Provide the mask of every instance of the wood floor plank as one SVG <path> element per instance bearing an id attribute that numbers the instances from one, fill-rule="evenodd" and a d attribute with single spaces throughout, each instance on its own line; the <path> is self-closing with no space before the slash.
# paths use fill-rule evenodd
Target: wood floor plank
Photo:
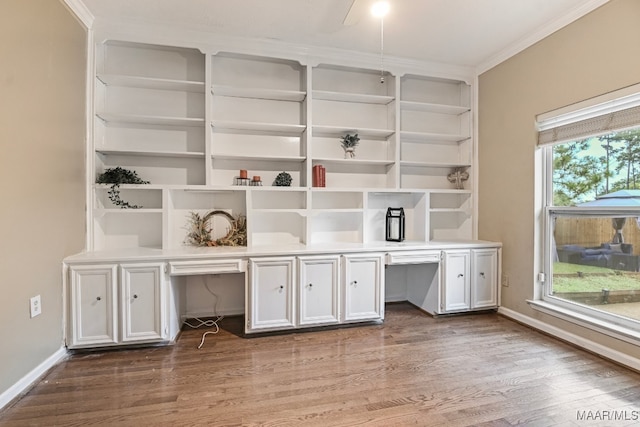
<path id="1" fill-rule="evenodd" d="M 242 336 L 243 318 L 224 318 L 219 334 L 207 336 L 203 349 L 196 349 L 205 329 L 184 331 L 174 346 L 76 353 L 55 367 L 19 401 L 0 412 L 0 426 L 168 425 L 247 426 L 445 426 L 579 425 L 576 412 L 589 409 L 640 410 L 640 375 L 513 322 L 494 313 L 433 318 L 405 303 L 388 305 L 385 323 L 246 338 Z"/>

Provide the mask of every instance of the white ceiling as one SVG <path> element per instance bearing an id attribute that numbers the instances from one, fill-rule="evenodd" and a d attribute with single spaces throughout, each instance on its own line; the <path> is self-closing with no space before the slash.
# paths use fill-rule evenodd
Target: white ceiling
<path id="1" fill-rule="evenodd" d="M 486 69 L 592 10 L 609 0 L 390 0 L 392 10 L 384 20 L 384 54 L 388 55 Z M 265 39 L 301 44 L 354 50 L 380 54 L 380 21 L 370 15 L 368 10 L 372 0 L 78 0 L 98 22 L 110 22 L 175 26 L 238 37 Z"/>

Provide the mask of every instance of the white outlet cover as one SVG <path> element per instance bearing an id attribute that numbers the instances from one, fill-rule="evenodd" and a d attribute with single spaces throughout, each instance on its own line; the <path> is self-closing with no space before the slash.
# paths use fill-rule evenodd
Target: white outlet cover
<path id="1" fill-rule="evenodd" d="M 41 314 L 41 299 L 40 295 L 39 295 L 32 297 L 30 300 L 30 314 L 31 318 L 35 317 Z"/>

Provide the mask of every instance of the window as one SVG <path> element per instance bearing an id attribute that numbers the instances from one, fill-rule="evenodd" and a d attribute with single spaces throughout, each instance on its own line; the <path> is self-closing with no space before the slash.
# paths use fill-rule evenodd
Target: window
<path id="1" fill-rule="evenodd" d="M 544 221 L 544 285 L 542 300 L 581 319 L 591 319 L 617 333 L 622 333 L 635 339 L 640 338 L 640 87 L 634 87 L 551 113 L 541 115 L 538 119 L 539 130 L 538 143 L 543 155 Z"/>

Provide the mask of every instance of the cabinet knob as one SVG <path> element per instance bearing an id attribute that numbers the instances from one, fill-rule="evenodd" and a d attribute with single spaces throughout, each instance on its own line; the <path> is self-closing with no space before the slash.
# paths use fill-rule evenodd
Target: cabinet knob
<path id="1" fill-rule="evenodd" d="M 352 285 L 355 286 L 357 286 L 358 283 L 355 279 L 353 282 L 352 280 Z"/>
<path id="2" fill-rule="evenodd" d="M 484 272 L 480 272 L 480 276 L 483 278 L 485 278 L 485 273 Z"/>
<path id="3" fill-rule="evenodd" d="M 284 286 L 282 285 L 280 285 L 279 288 L 279 292 L 282 292 L 284 290 Z"/>
<path id="4" fill-rule="evenodd" d="M 96 299 L 97 301 L 101 301 L 101 297 L 99 295 Z"/>
<path id="5" fill-rule="evenodd" d="M 136 295 L 135 293 L 133 296 L 134 299 L 137 299 L 138 297 L 137 293 Z"/>
<path id="6" fill-rule="evenodd" d="M 460 275 L 459 273 L 457 277 L 459 277 L 457 278 L 464 277 L 464 274 L 460 273 Z"/>
<path id="7" fill-rule="evenodd" d="M 309 283 L 308 287 L 311 288 L 312 288 L 313 284 L 311 283 Z"/>

